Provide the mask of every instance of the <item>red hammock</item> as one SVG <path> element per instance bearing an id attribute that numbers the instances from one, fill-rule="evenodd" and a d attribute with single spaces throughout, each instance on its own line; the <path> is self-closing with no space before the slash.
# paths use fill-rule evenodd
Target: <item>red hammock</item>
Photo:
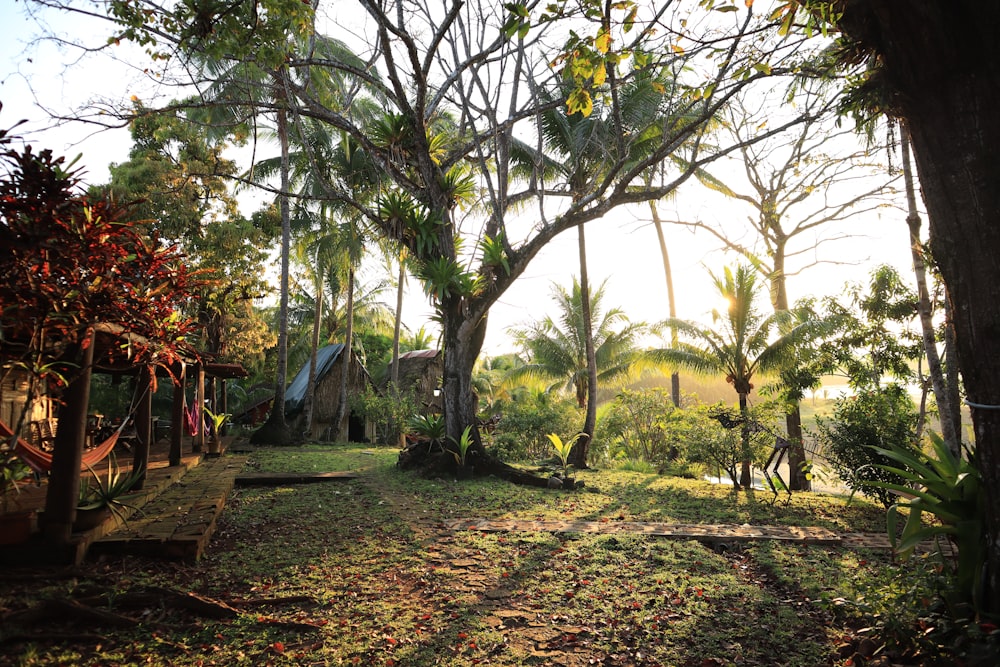
<path id="1" fill-rule="evenodd" d="M 39 474 L 46 474 L 51 471 L 52 463 L 52 455 L 33 446 L 18 436 L 13 451 L 33 470 Z M 80 471 L 84 472 L 104 459 L 110 454 L 124 429 L 127 420 L 123 420 L 122 426 L 113 433 L 110 437 L 100 444 L 83 452 Z M 15 434 L 4 422 L 0 421 L 0 435 L 7 440 Z"/>

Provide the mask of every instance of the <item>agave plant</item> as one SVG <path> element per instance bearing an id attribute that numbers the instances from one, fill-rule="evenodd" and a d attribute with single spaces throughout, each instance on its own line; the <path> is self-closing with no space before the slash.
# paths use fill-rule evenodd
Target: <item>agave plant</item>
<path id="1" fill-rule="evenodd" d="M 888 509 L 887 529 L 894 548 L 902 559 L 909 558 L 919 543 L 944 536 L 953 544 L 958 553 L 954 569 L 956 602 L 971 602 L 978 611 L 982 606 L 982 576 L 987 554 L 986 532 L 984 523 L 985 495 L 981 476 L 970 451 L 965 459 L 953 453 L 937 433 L 929 433 L 934 455 L 897 448 L 887 449 L 875 447 L 876 451 L 899 464 L 877 466 L 904 478 L 907 484 L 877 481 L 876 485 L 899 494 L 901 499 Z M 897 538 L 900 509 L 906 508 L 909 513 L 901 532 Z M 923 521 L 924 512 L 933 516 L 938 521 L 926 526 Z M 945 559 L 939 545 L 939 554 Z"/>
<path id="2" fill-rule="evenodd" d="M 81 484 L 79 497 L 77 505 L 77 510 L 94 510 L 104 508 L 108 509 L 112 514 L 124 522 L 128 510 L 135 509 L 123 499 L 132 490 L 142 477 L 144 472 L 141 468 L 133 470 L 127 473 L 121 469 L 113 455 L 108 460 L 108 472 L 104 478 L 88 465 L 92 478 L 88 484 Z"/>

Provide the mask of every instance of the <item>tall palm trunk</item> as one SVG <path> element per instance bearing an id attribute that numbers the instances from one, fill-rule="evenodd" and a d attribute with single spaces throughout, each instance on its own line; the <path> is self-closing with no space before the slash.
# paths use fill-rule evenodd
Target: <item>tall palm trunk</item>
<path id="1" fill-rule="evenodd" d="M 587 367 L 587 385 L 586 414 L 581 436 L 573 445 L 569 459 L 570 464 L 579 469 L 588 468 L 587 462 L 589 446 L 593 436 L 596 425 L 597 389 L 597 374 L 596 357 L 593 336 L 592 316 L 586 254 L 586 243 L 584 225 L 578 226 L 578 241 L 580 268 L 581 316 L 582 314 L 585 352 Z"/>
<path id="2" fill-rule="evenodd" d="M 649 204 L 659 243 L 664 271 L 667 291 L 669 316 L 672 320 L 677 317 L 676 310 L 676 303 L 669 255 L 662 223 L 658 213 L 658 209 L 655 202 L 651 200 Z M 675 407 L 680 407 L 680 389 L 679 372 L 675 369 L 671 374 L 671 398 Z M 677 347 L 678 339 L 676 328 L 671 327 L 671 347 Z"/>
<path id="3" fill-rule="evenodd" d="M 390 377 L 391 383 L 394 387 L 398 384 L 401 325 L 401 318 L 404 294 L 405 267 L 402 253 L 400 257 L 396 301 L 396 308 L 394 322 L 394 331 L 392 349 L 392 357 Z"/>
<path id="4" fill-rule="evenodd" d="M 932 310 L 926 278 L 926 267 L 921 247 L 921 220 L 918 213 L 910 155 L 910 138 L 905 124 L 901 124 L 901 134 L 900 139 L 908 214 L 906 220 L 909 229 L 912 263 L 917 285 L 918 297 L 918 314 L 921 325 L 923 345 L 933 389 L 941 417 L 940 422 L 942 438 L 954 455 L 960 455 L 960 433 L 956 432 L 950 404 L 950 396 L 947 390 L 941 362 L 937 347 L 932 315 Z"/>
<path id="5" fill-rule="evenodd" d="M 311 342 L 311 350 L 308 375 L 308 382 L 305 393 L 303 410 L 305 423 L 304 435 L 308 438 L 313 437 L 316 376 L 318 359 L 318 351 L 323 310 L 323 280 L 321 275 L 317 275 L 314 314 Z M 320 267 L 316 266 L 317 272 Z"/>
<path id="6" fill-rule="evenodd" d="M 742 418 L 741 423 L 741 439 L 742 455 L 739 485 L 749 489 L 752 485 L 751 461 L 749 457 L 750 447 L 750 435 L 751 431 L 750 416 L 748 404 L 748 392 L 740 390 L 739 393 L 739 399 L 740 413 Z"/>
<path id="7" fill-rule="evenodd" d="M 353 359 L 353 339 L 354 303 L 354 270 L 353 265 L 348 271 L 348 284 L 346 310 L 345 316 L 346 320 L 346 328 L 343 354 L 345 355 L 342 367 L 342 372 L 340 380 L 340 389 L 335 419 L 338 430 L 338 440 L 345 443 L 349 437 L 349 421 L 347 417 L 347 397 L 349 381 Z"/>
<path id="8" fill-rule="evenodd" d="M 280 292 L 278 326 L 277 363 L 275 389 L 271 412 L 266 423 L 251 436 L 251 443 L 265 443 L 279 445 L 286 445 L 290 443 L 291 437 L 285 417 L 285 398 L 287 379 L 288 321 L 289 269 L 291 238 L 291 228 L 288 195 L 290 184 L 288 125 L 287 111 L 283 104 L 285 97 L 285 78 L 288 72 L 284 69 L 280 69 L 274 77 L 279 80 L 276 84 L 280 89 L 276 96 L 280 105 L 276 115 L 276 122 L 281 154 L 280 178 L 281 182 L 281 192 L 279 196 L 279 206 L 281 222 L 280 277 Z"/>

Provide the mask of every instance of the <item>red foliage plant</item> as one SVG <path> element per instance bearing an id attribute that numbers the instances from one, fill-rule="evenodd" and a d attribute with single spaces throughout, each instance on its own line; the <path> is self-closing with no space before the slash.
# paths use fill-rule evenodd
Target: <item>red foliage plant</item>
<path id="1" fill-rule="evenodd" d="M 86 332 L 96 325 L 119 333 L 118 343 L 102 351 L 111 362 L 167 367 L 182 357 L 198 357 L 186 339 L 194 328 L 193 321 L 180 315 L 182 306 L 202 284 L 185 266 L 177 246 L 164 246 L 155 233 L 141 237 L 127 218 L 128 208 L 106 200 L 90 201 L 80 190 L 79 172 L 46 149 L 36 154 L 30 146 L 15 151 L 8 131 L 0 131 L 0 345 L 6 365 L 15 364 L 32 371 L 36 378 L 58 386 L 74 368 L 66 354 L 77 346 L 91 344 Z"/>

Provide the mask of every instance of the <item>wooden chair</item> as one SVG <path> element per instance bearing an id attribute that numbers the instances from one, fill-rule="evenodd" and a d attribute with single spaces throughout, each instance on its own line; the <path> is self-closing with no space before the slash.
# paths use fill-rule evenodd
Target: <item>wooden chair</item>
<path id="1" fill-rule="evenodd" d="M 45 451 L 51 451 L 54 447 L 54 441 L 56 436 L 57 424 L 57 420 L 53 418 L 48 418 L 39 420 L 33 421 L 29 424 L 32 442 L 38 449 Z"/>

